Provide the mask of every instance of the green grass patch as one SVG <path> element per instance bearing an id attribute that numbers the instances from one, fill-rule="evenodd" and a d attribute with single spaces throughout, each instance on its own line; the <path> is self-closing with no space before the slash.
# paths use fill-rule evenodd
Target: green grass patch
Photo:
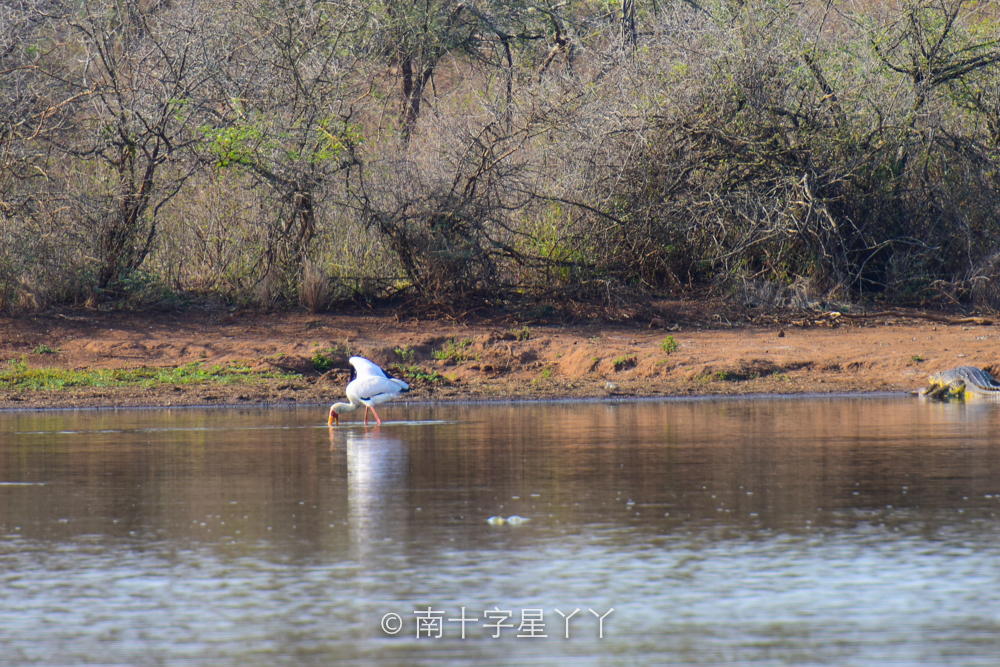
<path id="1" fill-rule="evenodd" d="M 613 360 L 613 364 L 615 371 L 619 371 L 635 367 L 637 364 L 637 354 L 626 354 Z"/>
<path id="2" fill-rule="evenodd" d="M 330 355 L 320 350 L 315 350 L 311 360 L 315 369 L 320 372 L 325 372 L 331 369 L 334 365 L 334 361 Z"/>
<path id="3" fill-rule="evenodd" d="M 474 342 L 470 339 L 464 339 L 460 340 L 454 339 L 448 339 L 442 348 L 433 352 L 433 358 L 440 360 L 452 360 L 457 363 L 474 359 L 475 355 L 471 353 L 470 348 Z"/>
<path id="4" fill-rule="evenodd" d="M 436 371 L 428 371 L 415 364 L 406 365 L 402 364 L 392 364 L 388 368 L 392 373 L 408 382 L 418 381 L 429 382 L 436 382 L 444 380 L 446 378 Z"/>
<path id="5" fill-rule="evenodd" d="M 919 363 L 925 361 L 925 358 L 921 355 L 918 354 L 911 357 L 911 361 L 915 363 Z"/>
<path id="6" fill-rule="evenodd" d="M 400 357 L 405 365 L 414 365 L 416 351 L 408 345 L 404 345 L 396 348 L 394 350 Z"/>
<path id="7" fill-rule="evenodd" d="M 509 332 L 514 336 L 516 340 L 521 341 L 526 341 L 530 339 L 531 333 L 531 329 L 527 326 L 523 326 L 518 329 L 513 329 Z"/>
<path id="8" fill-rule="evenodd" d="M 32 350 L 33 354 L 53 354 L 59 351 L 57 348 L 53 348 L 45 344 L 42 344 Z"/>
<path id="9" fill-rule="evenodd" d="M 154 368 L 73 370 L 57 368 L 30 368 L 21 360 L 12 360 L 0 369 L 0 388 L 11 390 L 57 390 L 78 387 L 130 387 L 149 388 L 162 385 L 233 384 L 251 384 L 264 379 L 299 377 L 295 374 L 267 371 L 253 371 L 248 365 L 236 362 L 223 365 L 207 365 L 197 362 L 173 368 Z"/>
<path id="10" fill-rule="evenodd" d="M 311 360 L 316 371 L 323 373 L 333 368 L 336 364 L 336 357 L 341 354 L 348 357 L 352 356 L 349 346 L 334 345 L 330 347 L 323 349 L 319 347 L 320 343 L 314 343 L 314 353 Z"/>
<path id="11" fill-rule="evenodd" d="M 663 352 L 669 355 L 677 350 L 679 346 L 672 335 L 664 339 L 661 344 L 661 348 Z"/>

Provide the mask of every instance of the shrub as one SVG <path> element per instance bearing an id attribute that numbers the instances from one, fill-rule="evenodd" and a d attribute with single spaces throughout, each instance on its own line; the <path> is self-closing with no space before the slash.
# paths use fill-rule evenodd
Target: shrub
<path id="1" fill-rule="evenodd" d="M 661 342 L 661 350 L 668 355 L 677 350 L 679 346 L 677 342 L 675 341 L 673 336 L 669 336 Z"/>

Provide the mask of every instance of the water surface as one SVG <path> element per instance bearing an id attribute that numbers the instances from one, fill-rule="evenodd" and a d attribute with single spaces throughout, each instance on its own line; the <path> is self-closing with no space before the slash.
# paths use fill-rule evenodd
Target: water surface
<path id="1" fill-rule="evenodd" d="M 1000 648 L 1000 405 L 933 404 L 906 396 L 464 406 L 392 405 L 381 429 L 348 422 L 329 430 L 323 408 L 57 411 L 0 413 L 0 664 L 260 665 L 571 664 L 612 665 L 995 665 Z M 417 635 L 419 617 L 440 618 L 441 638 Z M 396 635 L 382 630 L 382 617 L 395 613 L 402 627 Z M 521 525 L 491 525 L 489 516 L 529 518 Z M 508 611 L 510 627 L 485 627 Z M 461 609 L 470 620 L 461 639 Z M 434 620 L 422 626 L 436 636 Z"/>

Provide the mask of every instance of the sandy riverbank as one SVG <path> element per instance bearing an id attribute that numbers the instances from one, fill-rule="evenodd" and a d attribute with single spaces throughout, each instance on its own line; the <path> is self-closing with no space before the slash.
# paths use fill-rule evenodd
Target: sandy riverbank
<path id="1" fill-rule="evenodd" d="M 510 325 L 492 321 L 465 324 L 446 321 L 397 320 L 394 316 L 289 313 L 261 314 L 195 311 L 178 314 L 64 313 L 0 319 L 0 360 L 23 360 L 29 367 L 89 370 L 243 362 L 260 371 L 298 371 L 302 374 L 231 384 L 160 384 L 150 387 L 72 387 L 55 390 L 0 389 L 0 408 L 103 406 L 326 403 L 344 395 L 346 352 L 365 355 L 382 364 L 401 363 L 440 375 L 442 379 L 415 381 L 409 397 L 416 400 L 463 400 L 567 398 L 577 397 L 905 391 L 921 387 L 928 373 L 962 364 L 988 366 L 1000 362 L 1000 329 L 990 325 L 955 325 L 897 316 L 851 319 L 795 315 L 737 323 L 722 317 L 665 317 L 652 329 L 647 321 L 630 324 L 587 323 Z M 336 367 L 321 375 L 311 361 L 316 351 L 329 351 Z M 451 350 L 451 358 L 438 360 L 442 350 Z M 677 345 L 665 345 L 668 335 Z"/>

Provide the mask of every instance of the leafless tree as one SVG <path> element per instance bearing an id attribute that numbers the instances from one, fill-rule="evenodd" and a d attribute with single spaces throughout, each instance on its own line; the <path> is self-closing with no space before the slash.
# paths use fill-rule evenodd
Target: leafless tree
<path id="1" fill-rule="evenodd" d="M 546 40 L 553 32 L 558 52 L 564 52 L 568 41 L 559 31 L 559 18 L 564 5 L 552 7 L 521 1 L 486 0 L 481 2 L 459 2 L 455 0 L 428 0 L 414 4 L 391 2 L 357 3 L 349 11 L 364 18 L 364 29 L 357 33 L 356 50 L 367 58 L 385 61 L 398 82 L 400 103 L 399 128 L 404 142 L 409 138 L 421 113 L 422 104 L 429 88 L 434 86 L 435 77 L 446 63 L 451 71 L 459 61 L 475 68 L 503 71 L 504 104 L 510 106 L 516 65 L 514 50 Z"/>
<path id="2" fill-rule="evenodd" d="M 967 0 L 905 0 L 901 14 L 892 14 L 872 31 L 872 48 L 883 64 L 892 71 L 905 76 L 912 86 L 912 104 L 906 127 L 913 128 L 930 95 L 943 86 L 963 79 L 976 72 L 1000 63 L 1000 44 L 995 33 L 986 37 L 976 37 L 963 30 L 958 20 L 974 3 Z"/>
<path id="3" fill-rule="evenodd" d="M 409 153 L 389 160 L 380 170 L 386 176 L 362 178 L 353 205 L 367 229 L 385 239 L 397 257 L 408 282 L 427 303 L 456 306 L 473 301 L 504 300 L 513 278 L 506 270 L 509 262 L 517 263 L 526 259 L 518 249 L 516 217 L 526 210 L 532 199 L 522 156 L 528 132 L 508 131 L 501 124 L 491 123 L 450 142 L 455 152 L 429 170 L 430 160 Z"/>
<path id="4" fill-rule="evenodd" d="M 344 48 L 344 40 L 357 22 L 328 3 L 307 1 L 270 6 L 266 3 L 240 2 L 228 28 L 230 54 L 220 62 L 216 96 L 220 101 L 214 126 L 207 131 L 208 141 L 201 157 L 218 171 L 240 170 L 271 194 L 274 209 L 263 216 L 267 229 L 259 257 L 257 280 L 276 272 L 297 276 L 316 233 L 320 194 L 336 174 L 348 175 L 359 163 L 357 148 L 362 138 L 355 100 L 360 94 L 351 87 L 348 75 L 358 63 Z"/>
<path id="5" fill-rule="evenodd" d="M 199 141 L 197 129 L 208 115 L 209 107 L 201 92 L 210 76 L 205 60 L 205 6 L 192 0 L 171 6 L 164 4 L 147 5 L 134 0 L 116 2 L 55 5 L 46 14 L 50 31 L 39 47 L 46 52 L 34 62 L 38 92 L 45 97 L 34 119 L 37 129 L 33 138 L 47 146 L 45 164 L 36 166 L 45 172 L 45 213 L 51 225 L 71 225 L 79 229 L 76 238 L 84 253 L 83 263 L 92 266 L 94 291 L 100 296 L 115 298 L 124 293 L 151 251 L 157 235 L 157 212 L 175 194 L 194 168 L 188 151 Z"/>

